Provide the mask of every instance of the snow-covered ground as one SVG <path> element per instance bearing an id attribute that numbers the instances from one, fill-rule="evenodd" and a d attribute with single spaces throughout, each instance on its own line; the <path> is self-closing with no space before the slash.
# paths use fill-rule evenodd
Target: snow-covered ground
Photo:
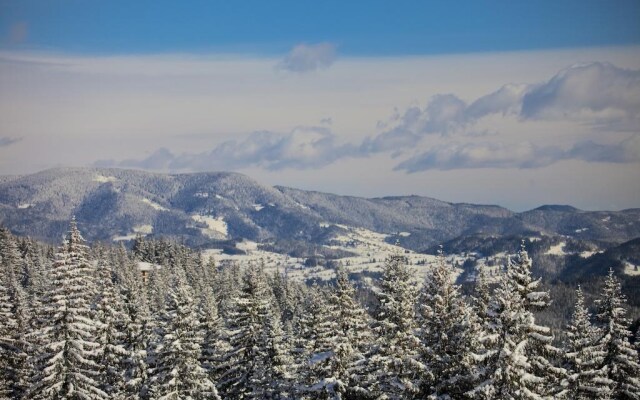
<path id="1" fill-rule="evenodd" d="M 168 209 L 164 207 L 159 204 L 152 201 L 146 198 L 142 198 L 141 201 L 146 204 L 152 207 L 153 209 L 161 211 L 168 211 Z"/>
<path id="2" fill-rule="evenodd" d="M 135 239 L 138 236 L 145 236 L 151 234 L 153 231 L 153 225 L 144 224 L 146 225 L 141 225 L 133 227 L 133 232 L 125 235 L 113 237 L 111 241 L 127 241 Z"/>
<path id="3" fill-rule="evenodd" d="M 347 232 L 333 239 L 329 248 L 351 252 L 357 255 L 334 260 L 352 273 L 370 273 L 381 272 L 386 257 L 392 254 L 399 253 L 407 257 L 410 268 L 414 271 L 414 279 L 418 282 L 422 282 L 429 265 L 435 261 L 435 256 L 416 253 L 385 242 L 387 235 L 360 228 L 341 226 Z M 243 264 L 251 262 L 264 264 L 265 269 L 269 274 L 278 271 L 297 281 L 316 280 L 330 280 L 336 277 L 333 269 L 322 265 L 311 267 L 305 265 L 305 259 L 292 257 L 259 249 L 258 243 L 246 240 L 237 243 L 236 248 L 247 253 L 234 255 L 223 254 L 221 249 L 211 249 L 204 252 L 204 258 L 213 257 L 217 263 L 237 262 Z M 457 267 L 454 274 L 456 278 L 463 271 Z M 450 262 L 461 261 L 453 256 L 449 256 Z M 326 227 L 331 224 L 322 224 Z"/>
<path id="4" fill-rule="evenodd" d="M 94 182 L 105 183 L 110 182 L 114 182 L 118 180 L 118 179 L 112 176 L 95 175 L 93 179 Z"/>
<path id="5" fill-rule="evenodd" d="M 627 261 L 623 261 L 624 267 L 624 273 L 631 276 L 640 276 L 640 266 L 631 263 Z"/>
<path id="6" fill-rule="evenodd" d="M 557 244 L 550 247 L 545 253 L 547 255 L 565 256 L 567 253 L 564 252 L 564 248 L 567 244 L 565 242 L 561 242 Z"/>
<path id="7" fill-rule="evenodd" d="M 215 218 L 211 216 L 203 215 L 192 215 L 191 217 L 195 222 L 203 223 L 208 227 L 204 228 L 199 228 L 204 235 L 210 238 L 217 239 L 226 238 L 228 234 L 228 226 L 222 217 Z"/>

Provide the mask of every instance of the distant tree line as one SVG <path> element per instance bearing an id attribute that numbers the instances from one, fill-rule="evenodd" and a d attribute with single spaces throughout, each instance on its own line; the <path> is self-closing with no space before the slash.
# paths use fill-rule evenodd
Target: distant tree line
<path id="1" fill-rule="evenodd" d="M 388 256 L 375 288 L 368 292 L 375 306 L 365 308 L 345 269 L 337 267 L 333 285 L 306 285 L 291 281 L 278 272 L 267 274 L 260 263 L 219 267 L 187 247 L 169 242 L 139 240 L 130 253 L 123 247 L 87 246 L 73 220 L 64 243 L 56 250 L 28 239 L 13 237 L 6 229 L 0 232 L 0 399 L 553 399 L 640 399 L 640 359 L 631 333 L 619 282 L 611 271 L 591 314 L 579 287 L 573 313 L 559 346 L 552 330 L 536 321 L 536 312 L 549 306 L 550 296 L 531 275 L 532 262 L 523 244 L 495 285 L 489 285 L 486 277 L 480 274 L 472 294 L 463 296 L 460 286 L 453 284 L 453 269 L 440 251 L 421 286 L 415 284 L 403 253 Z M 143 276 L 138 266 L 140 260 L 155 265 Z"/>

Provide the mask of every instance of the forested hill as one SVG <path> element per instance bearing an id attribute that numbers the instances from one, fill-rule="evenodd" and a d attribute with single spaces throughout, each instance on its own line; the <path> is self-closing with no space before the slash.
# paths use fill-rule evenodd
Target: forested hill
<path id="1" fill-rule="evenodd" d="M 88 241 L 128 240 L 138 235 L 172 237 L 193 246 L 205 247 L 224 240 L 245 238 L 256 241 L 286 240 L 322 244 L 331 239 L 332 233 L 341 226 L 358 227 L 396 236 L 388 240 L 399 240 L 402 246 L 419 251 L 440 243 L 475 235 L 503 236 L 558 235 L 610 245 L 616 245 L 640 236 L 640 209 L 588 212 L 565 206 L 543 206 L 527 212 L 517 213 L 499 206 L 450 203 L 426 197 L 404 196 L 377 198 L 360 198 L 263 185 L 244 175 L 224 172 L 170 175 L 131 170 L 88 168 L 59 168 L 24 176 L 5 176 L 0 179 L 0 223 L 15 233 L 57 243 L 65 233 L 69 219 L 74 214 Z"/>

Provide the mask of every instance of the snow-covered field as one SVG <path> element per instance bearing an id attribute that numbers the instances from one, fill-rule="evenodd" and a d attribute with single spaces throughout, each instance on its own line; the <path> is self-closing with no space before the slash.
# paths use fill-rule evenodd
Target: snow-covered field
<path id="1" fill-rule="evenodd" d="M 631 276 L 640 276 L 640 266 L 631 263 L 627 261 L 623 261 L 624 265 L 624 273 Z"/>
<path id="2" fill-rule="evenodd" d="M 355 256 L 347 257 L 334 261 L 344 266 L 350 273 L 372 273 L 381 272 L 386 257 L 398 252 L 407 258 L 415 280 L 419 282 L 423 280 L 429 264 L 435 262 L 435 256 L 416 253 L 385 242 L 387 235 L 360 228 L 340 226 L 347 231 L 345 234 L 338 236 L 333 239 L 329 248 L 343 250 L 356 254 Z M 259 249 L 258 243 L 245 240 L 236 244 L 237 249 L 243 250 L 246 254 L 233 255 L 225 254 L 219 249 L 206 250 L 203 254 L 205 258 L 213 257 L 217 263 L 237 262 L 242 264 L 251 262 L 264 263 L 265 270 L 269 273 L 279 272 L 285 274 L 290 278 L 298 281 L 315 280 L 330 280 L 336 277 L 333 269 L 320 265 L 311 267 L 305 265 L 305 259 L 292 257 Z M 455 268 L 455 278 L 461 273 L 461 269 Z M 455 256 L 449 256 L 450 261 L 456 261 Z M 322 224 L 326 227 L 331 224 Z"/>
<path id="3" fill-rule="evenodd" d="M 210 238 L 219 239 L 227 237 L 228 233 L 228 226 L 222 217 L 215 218 L 211 216 L 203 215 L 192 215 L 191 218 L 196 222 L 202 223 L 206 225 L 206 228 L 199 228 L 204 235 Z"/>
<path id="4" fill-rule="evenodd" d="M 141 201 L 146 204 L 152 207 L 153 209 L 161 211 L 168 211 L 168 209 L 164 207 L 159 204 L 152 201 L 146 198 L 142 198 Z"/>

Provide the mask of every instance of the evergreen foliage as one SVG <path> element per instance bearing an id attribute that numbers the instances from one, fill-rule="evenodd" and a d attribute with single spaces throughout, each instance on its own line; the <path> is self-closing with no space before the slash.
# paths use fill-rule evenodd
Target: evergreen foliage
<path id="1" fill-rule="evenodd" d="M 404 256 L 395 252 L 385 260 L 383 272 L 375 287 L 356 290 L 345 269 L 337 266 L 335 282 L 309 286 L 289 280 L 285 271 L 266 275 L 262 265 L 221 264 L 177 243 L 139 238 L 131 254 L 123 247 L 86 247 L 74 220 L 67 237 L 55 254 L 48 246 L 26 239 L 17 240 L 5 230 L 0 231 L 0 399 L 98 400 L 103 399 L 155 400 L 160 399 L 336 399 L 353 400 L 386 399 L 640 399 L 640 368 L 637 349 L 633 345 L 620 284 L 610 271 L 598 302 L 594 324 L 580 288 L 563 350 L 559 349 L 550 329 L 535 320 L 550 302 L 549 295 L 531 275 L 532 262 L 523 246 L 509 263 L 493 289 L 484 274 L 478 275 L 473 296 L 464 296 L 462 287 L 454 283 L 454 269 L 441 252 L 428 268 L 422 285 L 416 282 Z M 357 293 L 370 295 L 366 308 Z"/>

